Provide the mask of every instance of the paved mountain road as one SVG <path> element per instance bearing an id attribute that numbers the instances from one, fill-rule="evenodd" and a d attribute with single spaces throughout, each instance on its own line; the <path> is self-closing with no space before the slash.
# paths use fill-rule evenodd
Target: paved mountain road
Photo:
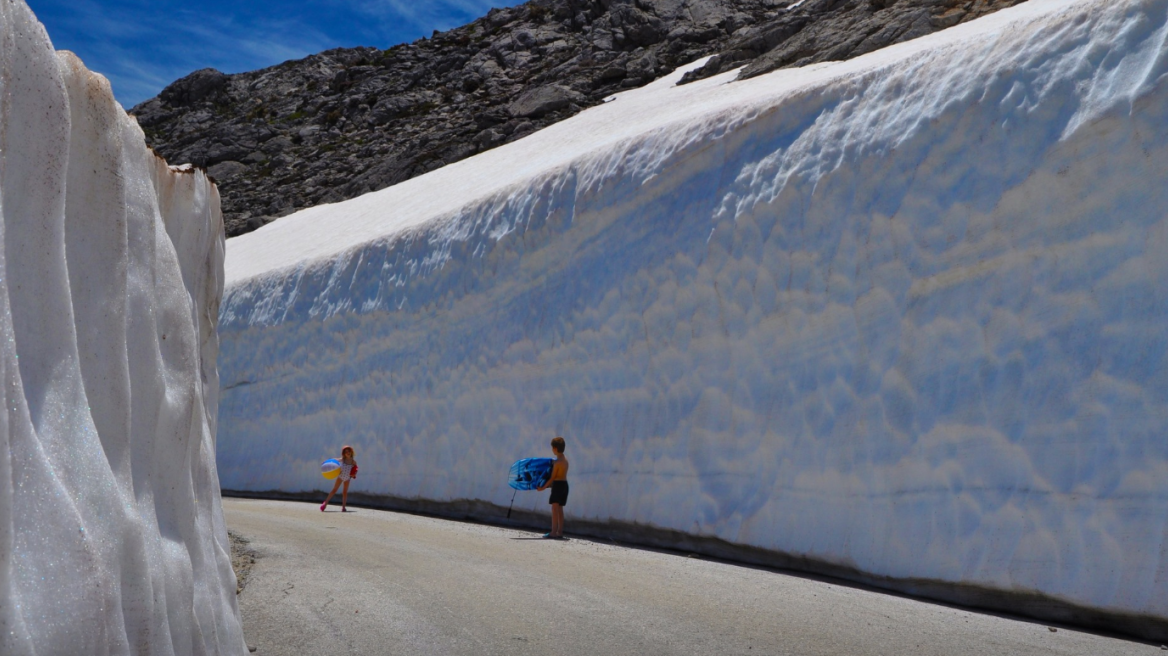
<path id="1" fill-rule="evenodd" d="M 1061 628 L 1052 633 L 1046 625 L 937 605 L 826 581 L 668 553 L 623 547 L 586 539 L 549 542 L 530 532 L 365 509 L 346 514 L 332 508 L 326 514 L 306 503 L 223 499 L 229 529 L 247 538 L 259 556 L 239 599 L 247 641 L 261 655 L 511 655 L 542 654 L 600 656 L 628 654 L 761 655 L 895 655 L 1164 654 L 1158 647 Z"/>

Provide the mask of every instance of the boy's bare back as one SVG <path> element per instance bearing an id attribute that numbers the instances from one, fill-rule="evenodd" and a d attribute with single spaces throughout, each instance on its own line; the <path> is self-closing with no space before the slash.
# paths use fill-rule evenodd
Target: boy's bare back
<path id="1" fill-rule="evenodd" d="M 566 481 L 569 467 L 569 463 L 566 455 L 562 452 L 558 452 L 553 467 L 551 475 L 549 479 L 549 483 L 555 481 Z"/>

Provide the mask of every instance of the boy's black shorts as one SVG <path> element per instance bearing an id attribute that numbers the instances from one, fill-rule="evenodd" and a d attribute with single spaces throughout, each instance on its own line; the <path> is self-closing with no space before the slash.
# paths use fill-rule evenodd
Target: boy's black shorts
<path id="1" fill-rule="evenodd" d="M 568 481 L 553 481 L 551 485 L 551 493 L 549 499 L 549 504 L 559 504 L 564 507 L 567 502 L 569 491 Z"/>

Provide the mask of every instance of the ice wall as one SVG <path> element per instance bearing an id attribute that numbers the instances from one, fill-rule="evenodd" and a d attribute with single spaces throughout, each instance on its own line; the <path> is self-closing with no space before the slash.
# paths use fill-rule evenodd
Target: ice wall
<path id="1" fill-rule="evenodd" d="M 984 19 L 862 58 L 729 83 L 732 74 L 677 88 L 667 78 L 510 145 L 360 199 L 305 211 L 228 242 L 222 330 L 219 467 L 225 490 L 323 490 L 316 465 L 346 443 L 355 445 L 362 472 L 354 490 L 407 498 L 509 502 L 506 467 L 520 457 L 546 454 L 550 436 L 565 435 L 572 464 L 568 520 L 635 522 L 803 556 L 879 576 L 960 583 L 1003 591 L 1041 594 L 1103 611 L 1168 619 L 1168 226 L 1168 83 L 1168 0 L 1035 0 Z M 515 504 L 542 510 L 547 497 L 527 494 Z"/>
<path id="2" fill-rule="evenodd" d="M 0 460 L 0 654 L 245 654 L 215 465 L 217 315 L 222 283 L 222 225 L 217 191 L 202 172 L 170 168 L 145 147 L 143 133 L 114 100 L 106 79 L 89 72 L 72 53 L 55 53 L 45 32 L 23 1 L 4 0 L 0 5 L 0 396 L 0 449 L 9 456 Z"/>

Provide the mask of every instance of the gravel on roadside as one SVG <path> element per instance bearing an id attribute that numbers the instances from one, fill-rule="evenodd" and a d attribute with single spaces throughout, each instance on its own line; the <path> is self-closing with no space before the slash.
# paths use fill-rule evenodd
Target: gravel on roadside
<path id="1" fill-rule="evenodd" d="M 250 540 L 230 530 L 228 532 L 231 549 L 232 566 L 237 579 L 237 595 L 243 591 L 252 567 L 255 563 L 258 553 L 250 547 Z"/>

